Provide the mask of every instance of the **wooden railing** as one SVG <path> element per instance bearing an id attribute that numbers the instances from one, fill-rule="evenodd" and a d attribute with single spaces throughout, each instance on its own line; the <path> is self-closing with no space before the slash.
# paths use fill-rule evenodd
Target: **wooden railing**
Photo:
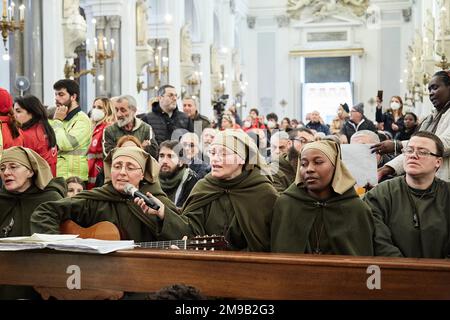
<path id="1" fill-rule="evenodd" d="M 81 289 L 102 289 L 135 292 L 153 292 L 163 287 L 177 283 L 183 283 L 197 287 L 204 295 L 211 296 L 244 299 L 450 299 L 450 260 L 411 259 L 372 257 L 330 256 L 225 252 L 198 252 L 188 251 L 135 249 L 104 255 L 83 254 L 45 250 L 14 252 L 0 252 L 0 284 L 21 285 L 29 285 L 41 287 L 66 288 L 67 279 L 72 275 L 67 273 L 68 266 L 75 265 L 81 269 Z M 379 285 L 381 289 L 368 289 L 372 287 Z"/>

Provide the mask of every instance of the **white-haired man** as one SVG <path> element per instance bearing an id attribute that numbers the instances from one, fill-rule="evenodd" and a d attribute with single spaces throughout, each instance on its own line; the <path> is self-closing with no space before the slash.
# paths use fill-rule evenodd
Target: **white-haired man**
<path id="1" fill-rule="evenodd" d="M 103 148 L 105 156 L 114 148 L 116 147 L 117 142 L 122 136 L 131 135 L 137 138 L 142 144 L 144 148 L 153 158 L 158 159 L 158 146 L 151 126 L 145 123 L 137 117 L 136 119 L 137 105 L 136 101 L 132 96 L 126 95 L 118 97 L 114 104 L 117 122 L 109 126 L 104 130 L 103 139 Z"/>

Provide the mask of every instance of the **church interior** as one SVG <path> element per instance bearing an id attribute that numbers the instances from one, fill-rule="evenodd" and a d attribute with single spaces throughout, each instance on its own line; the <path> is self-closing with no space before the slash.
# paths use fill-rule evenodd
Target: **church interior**
<path id="1" fill-rule="evenodd" d="M 375 122 L 377 107 L 381 101 L 385 112 L 391 97 L 401 97 L 403 112 L 413 112 L 420 120 L 433 113 L 429 84 L 436 72 L 450 69 L 450 0 L 0 0 L 0 88 L 5 88 L 13 98 L 32 94 L 48 107 L 55 107 L 55 82 L 62 79 L 76 80 L 80 88 L 79 105 L 84 113 L 89 114 L 97 97 L 131 96 L 137 101 L 137 114 L 149 114 L 161 87 L 170 83 L 175 89 L 178 108 L 183 112 L 183 97 L 194 97 L 200 114 L 215 123 L 218 105 L 230 108 L 244 121 L 255 107 L 266 126 L 266 114 L 275 113 L 279 119 L 288 118 L 306 124 L 318 109 L 323 124 L 331 124 L 341 104 Z M 62 299 L 78 299 L 77 293 L 64 287 L 70 277 L 69 266 L 80 266 L 86 299 L 113 299 L 123 297 L 123 292 L 149 292 L 179 282 L 194 286 L 207 296 L 234 299 L 290 300 L 309 299 L 450 299 L 449 239 L 445 259 L 418 259 L 412 254 L 403 260 L 378 257 L 374 254 L 330 257 L 315 255 L 237 251 L 230 252 L 148 251 L 128 250 L 112 254 L 100 255 L 69 252 L 40 254 L 35 251 L 0 252 L 0 294 L 2 285 L 32 285 L 44 297 L 52 292 Z M 440 159 L 431 180 L 442 162 L 448 164 L 448 131 L 445 152 L 417 149 L 397 151 L 397 141 L 393 148 L 395 156 Z M 252 147 L 243 144 L 232 156 L 249 153 Z M 333 169 L 338 168 L 343 157 L 337 149 Z M 138 169 L 120 165 L 118 171 L 130 173 Z M 261 314 L 273 311 L 269 306 L 256 310 Z M 271 211 L 261 203 L 254 211 Z M 328 209 L 322 202 L 315 202 L 314 208 Z M 315 230 L 319 249 L 320 235 L 311 221 L 311 229 Z M 218 150 L 215 158 L 231 156 Z M 0 167 L 1 174 L 16 168 Z M 447 240 L 450 220 L 446 212 L 447 230 Z M 300 181 L 294 172 L 291 183 Z M 424 201 L 421 193 L 417 205 Z M 440 231 L 445 223 L 437 223 Z"/>
<path id="2" fill-rule="evenodd" d="M 54 105 L 52 84 L 59 79 L 68 78 L 77 79 L 82 87 L 81 106 L 87 111 L 95 97 L 129 94 L 138 98 L 140 112 L 148 110 L 148 103 L 156 94 L 155 88 L 168 83 L 176 87 L 180 95 L 198 96 L 201 114 L 213 117 L 212 101 L 228 94 L 227 104 L 236 106 L 242 117 L 255 107 L 263 114 L 274 112 L 280 116 L 305 120 L 306 114 L 320 108 L 325 120 L 331 119 L 337 107 L 336 99 L 351 106 L 361 102 L 365 103 L 368 117 L 373 119 L 375 112 L 375 95 L 383 89 L 385 98 L 396 95 L 404 98 L 406 106 L 420 116 L 428 114 L 431 109 L 425 85 L 435 71 L 448 68 L 447 56 L 450 50 L 449 0 L 370 0 L 296 0 L 283 1 L 277 0 L 147 0 L 116 1 L 108 0 L 53 0 L 17 1 L 3 0 L 2 44 L 0 48 L 0 85 L 14 94 L 35 94 L 46 105 Z"/>

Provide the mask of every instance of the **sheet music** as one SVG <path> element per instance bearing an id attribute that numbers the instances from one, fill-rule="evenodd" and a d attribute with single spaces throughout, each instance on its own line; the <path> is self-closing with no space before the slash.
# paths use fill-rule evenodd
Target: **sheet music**
<path id="1" fill-rule="evenodd" d="M 92 239 L 84 239 L 78 238 L 78 235 L 58 235 L 38 234 L 34 234 L 29 237 L 18 237 L 0 238 L 0 251 L 9 251 L 30 250 L 47 248 L 56 250 L 65 251 L 105 254 L 119 250 L 132 249 L 136 246 L 133 240 L 120 241 L 116 241 Z"/>

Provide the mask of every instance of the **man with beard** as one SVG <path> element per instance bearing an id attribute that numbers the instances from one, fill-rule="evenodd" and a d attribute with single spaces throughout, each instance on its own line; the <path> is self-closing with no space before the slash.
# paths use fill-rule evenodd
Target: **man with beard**
<path id="1" fill-rule="evenodd" d="M 189 195 L 192 189 L 199 179 L 196 173 L 181 162 L 176 151 L 181 149 L 180 145 L 175 139 L 170 141 L 165 141 L 160 144 L 160 148 L 158 160 L 160 167 L 159 178 L 162 189 L 175 204 L 177 207 L 181 208 Z"/>
<path id="2" fill-rule="evenodd" d="M 270 165 L 273 179 L 273 185 L 278 192 L 282 192 L 285 190 L 294 182 L 297 170 L 298 157 L 302 148 L 306 144 L 314 141 L 314 135 L 311 130 L 302 127 L 294 129 L 289 132 L 289 141 L 287 145 L 288 150 L 279 154 L 278 156 L 273 158 Z"/>
<path id="3" fill-rule="evenodd" d="M 114 103 L 117 122 L 109 126 L 104 130 L 103 139 L 103 149 L 106 156 L 112 149 L 116 147 L 117 142 L 122 136 L 129 135 L 136 137 L 142 144 L 145 151 L 150 154 L 153 158 L 157 159 L 158 153 L 158 146 L 153 133 L 152 127 L 136 117 L 137 107 L 136 100 L 131 96 L 125 95 L 119 97 Z"/>
<path id="4" fill-rule="evenodd" d="M 91 122 L 89 118 L 81 109 L 79 105 L 79 101 L 80 91 L 79 86 L 75 81 L 68 79 L 63 79 L 54 84 L 56 108 L 51 124 L 55 133 L 58 148 L 57 167 L 57 176 L 66 179 L 72 176 L 78 176 L 84 181 L 88 180 L 87 152 L 91 141 Z"/>
<path id="5" fill-rule="evenodd" d="M 153 103 L 151 112 L 142 117 L 142 120 L 151 126 L 155 132 L 155 137 L 158 144 L 159 144 L 166 140 L 175 139 L 188 131 L 193 132 L 194 129 L 192 120 L 183 112 L 179 111 L 177 107 L 177 95 L 175 87 L 169 85 L 165 85 L 160 87 L 157 93 L 159 99 Z M 180 133 L 173 135 L 175 131 L 180 131 Z"/>

